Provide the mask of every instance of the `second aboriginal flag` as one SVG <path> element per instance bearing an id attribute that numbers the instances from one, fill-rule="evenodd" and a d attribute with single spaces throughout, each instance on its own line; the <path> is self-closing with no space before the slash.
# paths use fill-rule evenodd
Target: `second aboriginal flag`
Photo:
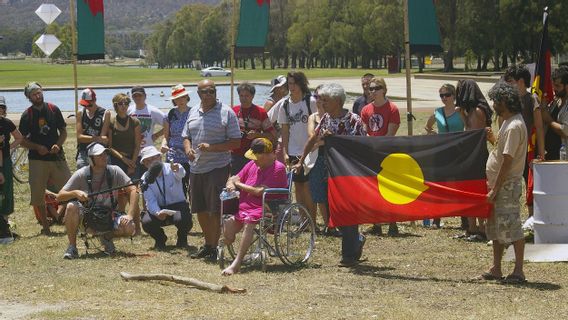
<path id="1" fill-rule="evenodd" d="M 488 155 L 485 130 L 478 130 L 465 132 L 411 137 L 356 137 L 334 136 L 325 139 L 327 161 L 329 168 L 329 187 L 330 225 L 341 226 L 369 223 L 380 223 L 417 220 L 450 216 L 489 217 L 492 206 L 486 202 L 487 189 L 486 185 L 485 166 Z"/>

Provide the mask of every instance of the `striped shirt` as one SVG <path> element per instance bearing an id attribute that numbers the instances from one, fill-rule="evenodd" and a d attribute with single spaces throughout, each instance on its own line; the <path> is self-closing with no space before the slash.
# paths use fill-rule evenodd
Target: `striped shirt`
<path id="1" fill-rule="evenodd" d="M 230 139 L 240 139 L 241 135 L 238 121 L 234 112 L 231 108 L 217 100 L 217 104 L 207 112 L 203 112 L 201 105 L 194 106 L 190 110 L 189 116 L 182 133 L 182 137 L 191 140 L 192 147 L 197 151 L 196 161 L 190 163 L 191 172 L 197 174 L 201 174 L 209 172 L 215 169 L 224 167 L 230 164 L 231 160 L 231 155 L 230 151 L 218 152 L 204 152 L 195 148 L 201 143 L 216 144 L 223 143 Z"/>

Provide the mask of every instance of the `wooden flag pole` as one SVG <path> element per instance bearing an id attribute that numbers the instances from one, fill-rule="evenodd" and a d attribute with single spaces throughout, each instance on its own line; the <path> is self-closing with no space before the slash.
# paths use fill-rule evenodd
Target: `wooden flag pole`
<path id="1" fill-rule="evenodd" d="M 404 0 L 404 32 L 405 58 L 406 80 L 407 104 L 407 113 L 408 133 L 409 137 L 413 135 L 413 125 L 412 104 L 411 81 L 411 69 L 410 48 L 409 33 L 408 0 Z"/>
<path id="2" fill-rule="evenodd" d="M 232 24 L 231 43 L 231 83 L 230 88 L 231 94 L 230 92 L 231 105 L 230 103 L 231 109 L 234 105 L 234 85 L 235 63 L 235 48 L 236 44 L 235 40 L 236 26 L 236 0 L 233 0 Z"/>
<path id="3" fill-rule="evenodd" d="M 75 96 L 74 102 L 75 116 L 78 112 L 78 90 L 77 67 L 77 51 L 76 28 L 75 13 L 76 11 L 74 1 L 76 0 L 70 0 L 70 19 L 71 27 L 72 49 L 73 72 L 74 84 L 74 98 Z"/>

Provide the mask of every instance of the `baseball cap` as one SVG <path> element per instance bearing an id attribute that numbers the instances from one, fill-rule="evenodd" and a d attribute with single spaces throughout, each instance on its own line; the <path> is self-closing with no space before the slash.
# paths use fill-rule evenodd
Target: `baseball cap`
<path id="1" fill-rule="evenodd" d="M 0 96 L 0 106 L 8 106 L 6 105 L 6 101 L 4 97 L 4 96 Z"/>
<path id="2" fill-rule="evenodd" d="M 268 153 L 272 153 L 273 151 L 273 146 L 271 141 L 265 138 L 257 138 L 252 141 L 250 149 L 245 153 L 245 157 L 252 160 L 257 160 L 256 154 Z"/>
<path id="3" fill-rule="evenodd" d="M 89 88 L 85 89 L 84 89 L 81 94 L 81 99 L 79 102 L 80 105 L 85 106 L 85 107 L 90 105 L 89 101 L 97 100 L 96 99 L 96 94 L 93 89 Z"/>
<path id="4" fill-rule="evenodd" d="M 133 97 L 136 94 L 141 94 L 139 93 L 146 95 L 144 87 L 140 86 L 135 86 L 131 89 L 131 93 Z"/>
<path id="5" fill-rule="evenodd" d="M 88 154 L 88 156 L 97 156 L 108 151 L 108 149 L 101 144 L 99 143 L 92 143 L 87 146 Z"/>
<path id="6" fill-rule="evenodd" d="M 152 157 L 157 155 L 161 155 L 161 153 L 153 146 L 148 146 L 144 148 L 143 148 L 140 155 L 141 159 L 140 158 L 140 162 L 142 165 L 144 160 Z"/>

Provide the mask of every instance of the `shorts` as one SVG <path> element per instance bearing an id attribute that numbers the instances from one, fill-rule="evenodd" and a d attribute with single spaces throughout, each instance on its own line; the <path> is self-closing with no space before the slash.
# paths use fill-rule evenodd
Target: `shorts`
<path id="1" fill-rule="evenodd" d="M 506 182 L 498 192 L 495 199 L 493 215 L 487 220 L 486 227 L 486 231 L 487 239 L 497 241 L 502 244 L 508 244 L 524 238 L 520 216 L 520 204 L 519 200 L 522 192 L 522 184 L 520 179 L 516 181 Z"/>
<path id="2" fill-rule="evenodd" d="M 76 164 L 77 170 L 78 170 L 89 165 L 87 151 L 83 150 L 84 151 L 78 151 L 77 153 L 76 160 Z"/>
<path id="3" fill-rule="evenodd" d="M 31 194 L 31 199 L 30 204 L 36 206 L 45 206 L 44 197 L 45 191 L 49 180 L 55 189 L 54 192 L 58 192 L 63 187 L 70 177 L 71 174 L 66 161 L 55 161 L 29 160 L 29 182 Z"/>
<path id="4" fill-rule="evenodd" d="M 304 172 L 305 171 L 301 170 L 298 172 L 294 172 L 292 179 L 293 182 L 302 183 L 308 182 L 308 176 L 304 174 Z M 292 166 L 298 163 L 299 163 L 300 157 L 301 156 L 290 156 L 289 154 L 289 159 L 291 167 Z"/>
<path id="5" fill-rule="evenodd" d="M 205 213 L 220 214 L 220 201 L 219 196 L 223 188 L 224 188 L 229 177 L 230 166 L 225 166 L 225 167 L 214 169 L 209 172 L 201 174 L 190 173 L 190 183 L 191 187 L 190 191 L 191 199 L 191 213 Z"/>
<path id="6" fill-rule="evenodd" d="M 309 178 L 309 186 L 312 199 L 315 203 L 328 203 L 328 178 L 327 167 L 325 163 L 323 154 L 321 152 L 317 159 L 314 166 L 311 170 L 308 176 Z"/>

